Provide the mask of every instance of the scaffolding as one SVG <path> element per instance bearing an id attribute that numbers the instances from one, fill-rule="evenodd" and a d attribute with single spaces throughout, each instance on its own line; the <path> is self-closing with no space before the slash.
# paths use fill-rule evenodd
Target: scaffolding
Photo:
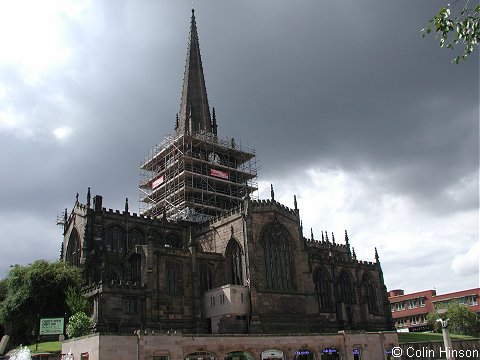
<path id="1" fill-rule="evenodd" d="M 170 135 L 152 149 L 140 167 L 140 212 L 144 215 L 155 217 L 165 216 L 169 219 L 180 219 L 197 222 L 205 221 L 230 209 L 239 205 L 246 196 L 255 196 L 258 187 L 257 178 L 257 167 L 254 149 L 245 148 L 235 143 L 234 139 L 220 139 L 214 134 L 207 132 L 198 132 L 191 134 L 182 134 Z"/>

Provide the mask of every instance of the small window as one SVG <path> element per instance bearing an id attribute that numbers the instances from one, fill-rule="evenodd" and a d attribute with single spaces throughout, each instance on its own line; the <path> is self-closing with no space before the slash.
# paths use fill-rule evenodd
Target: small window
<path id="1" fill-rule="evenodd" d="M 82 360 L 88 360 L 89 358 L 89 353 L 87 352 L 83 353 L 81 353 L 80 358 Z"/>
<path id="2" fill-rule="evenodd" d="M 136 297 L 126 297 L 125 302 L 125 310 L 126 314 L 137 314 L 138 312 L 138 302 Z"/>
<path id="3" fill-rule="evenodd" d="M 168 355 L 162 355 L 160 356 L 154 356 L 153 355 L 152 360 L 168 360 L 170 359 Z"/>
<path id="4" fill-rule="evenodd" d="M 420 298 L 419 301 L 419 306 L 421 307 L 425 307 L 425 298 Z"/>
<path id="5" fill-rule="evenodd" d="M 477 299 L 476 295 L 474 295 L 470 297 L 470 306 L 473 306 L 478 305 Z"/>

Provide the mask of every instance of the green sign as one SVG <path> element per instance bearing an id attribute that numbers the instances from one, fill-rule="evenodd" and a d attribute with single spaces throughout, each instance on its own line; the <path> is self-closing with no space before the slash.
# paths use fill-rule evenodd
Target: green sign
<path id="1" fill-rule="evenodd" d="M 42 335 L 56 335 L 63 334 L 64 332 L 64 318 L 42 318 L 44 319 L 40 319 L 40 329 L 39 334 Z"/>

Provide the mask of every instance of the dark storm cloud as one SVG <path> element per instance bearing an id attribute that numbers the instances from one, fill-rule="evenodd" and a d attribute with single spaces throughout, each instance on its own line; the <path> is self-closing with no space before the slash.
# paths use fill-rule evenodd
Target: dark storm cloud
<path id="1" fill-rule="evenodd" d="M 221 99 L 220 104 L 226 103 L 238 111 L 223 115 L 226 122 L 234 122 L 231 133 L 244 132 L 247 139 L 255 144 L 263 164 L 262 173 L 275 176 L 313 165 L 324 167 L 338 166 L 348 171 L 366 168 L 382 174 L 392 190 L 428 201 L 463 176 L 470 176 L 478 170 L 478 63 L 474 57 L 460 67 L 450 64 L 451 53 L 439 48 L 432 38 L 421 39 L 418 32 L 435 10 L 435 5 L 409 2 L 382 3 L 370 1 L 345 6 L 345 2 L 324 5 L 309 3 L 309 7 L 296 7 L 293 14 L 280 11 L 278 6 L 256 23 L 248 23 L 249 29 L 258 29 L 257 36 L 240 32 L 233 38 L 236 49 L 222 49 L 228 60 L 222 59 L 234 80 L 228 79 L 234 89 L 228 92 L 229 99 Z M 246 72 L 242 65 L 230 66 L 237 56 L 253 65 Z M 224 126 L 220 105 L 219 123 Z M 241 71 L 251 76 L 234 76 Z M 270 30 L 263 31 L 265 22 Z"/>
<path id="2" fill-rule="evenodd" d="M 439 48 L 433 38 L 421 39 L 419 31 L 442 3 L 407 0 L 388 2 L 378 0 L 321 2 L 309 0 L 291 3 L 252 0 L 233 2 L 214 0 L 196 3 L 196 14 L 210 106 L 216 106 L 220 135 L 241 138 L 242 143 L 255 147 L 262 166 L 259 178 L 279 178 L 310 167 L 339 168 L 360 175 L 365 172 L 375 173 L 379 188 L 414 198 L 428 211 L 452 212 L 478 206 L 478 187 L 474 187 L 454 204 L 448 190 L 478 173 L 478 57 L 458 66 L 449 63 L 454 54 Z M 0 81 L 11 89 L 0 105 L 26 117 L 34 136 L 18 136 L 6 131 L 0 132 L 2 179 L 0 217 L 14 211 L 22 211 L 32 218 L 52 222 L 58 211 L 72 206 L 76 191 L 84 200 L 87 187 L 91 185 L 93 194 L 103 194 L 105 207 L 120 208 L 128 195 L 133 211 L 138 198 L 138 166 L 150 148 L 172 132 L 179 105 L 189 27 L 190 3 L 160 1 L 96 2 L 80 17 L 63 17 L 64 36 L 72 51 L 67 63 L 42 75 L 40 82 L 28 84 L 19 68 L 13 66 L 0 68 Z M 63 141 L 56 141 L 51 134 L 54 128 L 63 125 L 73 128 L 73 134 Z M 13 222 L 4 234 L 10 238 L 16 236 Z M 17 240 L 29 243 L 28 235 L 22 233 Z M 56 258 L 57 254 L 41 253 L 41 257 Z"/>

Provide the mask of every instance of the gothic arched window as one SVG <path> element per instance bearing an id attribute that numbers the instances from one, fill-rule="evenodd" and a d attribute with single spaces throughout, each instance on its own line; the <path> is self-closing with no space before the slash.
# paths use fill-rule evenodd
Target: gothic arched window
<path id="1" fill-rule="evenodd" d="M 119 252 L 123 252 L 125 248 L 125 231 L 121 228 L 117 226 L 113 226 L 107 229 L 106 239 L 107 249 L 108 251 Z"/>
<path id="2" fill-rule="evenodd" d="M 338 283 L 339 285 L 339 294 L 340 302 L 342 302 L 346 304 L 354 304 L 356 303 L 355 296 L 355 291 L 353 286 L 352 281 L 349 275 L 346 271 L 342 271 L 339 277 Z"/>
<path id="3" fill-rule="evenodd" d="M 178 248 L 182 248 L 182 242 L 180 238 L 177 234 L 173 233 L 169 233 L 165 238 L 165 242 L 164 243 L 166 247 Z"/>
<path id="4" fill-rule="evenodd" d="M 378 308 L 375 283 L 371 274 L 367 272 L 362 278 L 362 289 L 364 300 L 367 304 L 369 312 L 374 314 L 378 309 Z"/>
<path id="5" fill-rule="evenodd" d="M 160 232 L 153 230 L 155 231 L 152 231 L 150 236 L 153 241 L 159 246 L 164 246 L 165 242 L 165 240 L 163 234 L 159 233 Z"/>
<path id="6" fill-rule="evenodd" d="M 329 274 L 327 270 L 323 268 L 318 268 L 315 272 L 313 277 L 314 279 L 315 289 L 318 305 L 320 310 L 327 309 L 331 307 L 331 279 Z"/>
<path id="7" fill-rule="evenodd" d="M 266 226 L 262 233 L 261 240 L 263 252 L 263 257 L 266 286 L 267 289 L 284 290 L 293 288 L 292 273 L 292 250 L 290 236 L 286 230 L 277 223 L 273 223 Z"/>
<path id="8" fill-rule="evenodd" d="M 130 250 L 130 249 L 136 245 L 140 245 L 144 244 L 144 236 L 142 232 L 140 230 L 136 229 L 131 229 L 133 230 L 129 231 L 126 243 L 126 251 Z"/>
<path id="9" fill-rule="evenodd" d="M 200 281 L 201 289 L 203 292 L 209 290 L 213 288 L 213 272 L 211 266 L 208 264 L 203 262 L 199 264 Z"/>
<path id="10" fill-rule="evenodd" d="M 112 268 L 108 271 L 108 275 L 107 276 L 109 280 L 114 281 L 120 281 L 121 279 L 121 278 L 120 274 L 118 270 L 114 268 Z"/>
<path id="11" fill-rule="evenodd" d="M 78 266 L 80 265 L 81 250 L 81 246 L 79 236 L 77 231 L 76 228 L 73 228 L 69 237 L 69 238 L 66 251 L 66 261 L 73 265 Z"/>
<path id="12" fill-rule="evenodd" d="M 140 283 L 141 281 L 141 256 L 138 254 L 133 254 L 129 261 L 130 265 L 130 273 L 132 282 L 135 282 Z"/>
<path id="13" fill-rule="evenodd" d="M 237 241 L 233 238 L 231 238 L 228 244 L 225 252 L 225 256 L 227 268 L 227 278 L 228 284 L 237 285 L 243 285 L 243 281 L 242 250 L 240 246 Z"/>
<path id="14" fill-rule="evenodd" d="M 180 293 L 181 267 L 179 263 L 171 261 L 167 261 L 166 264 L 165 275 L 166 273 L 166 292 L 170 294 L 176 294 Z"/>

